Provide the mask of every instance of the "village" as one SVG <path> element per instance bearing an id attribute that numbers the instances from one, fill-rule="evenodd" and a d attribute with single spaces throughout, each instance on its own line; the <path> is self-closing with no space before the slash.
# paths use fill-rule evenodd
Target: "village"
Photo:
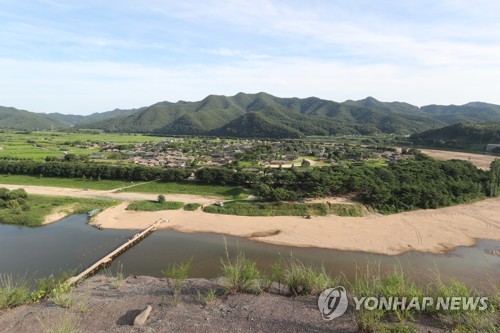
<path id="1" fill-rule="evenodd" d="M 313 143 L 303 140 L 288 140 L 278 141 L 256 140 L 185 139 L 170 138 L 163 141 L 139 143 L 132 145 L 118 145 L 110 142 L 99 144 L 100 152 L 87 157 L 92 160 L 119 159 L 138 165 L 149 166 L 159 166 L 167 168 L 226 167 L 237 167 L 242 168 L 246 171 L 253 171 L 257 172 L 263 168 L 326 166 L 354 164 L 361 164 L 365 161 L 394 162 L 400 159 L 413 157 L 405 148 L 400 152 L 394 148 L 379 146 L 365 146 L 334 143 Z"/>

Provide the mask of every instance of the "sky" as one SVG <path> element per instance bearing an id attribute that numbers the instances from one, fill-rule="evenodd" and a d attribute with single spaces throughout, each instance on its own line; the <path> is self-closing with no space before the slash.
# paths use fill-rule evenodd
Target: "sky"
<path id="1" fill-rule="evenodd" d="M 341 102 L 350 99 L 357 100 L 372 96 L 383 101 L 403 101 L 419 106 L 431 104 L 461 104 L 478 101 L 500 104 L 500 0 L 376 0 L 219 0 L 188 1 L 150 0 L 135 1 L 129 0 L 0 0 L 0 104 L 36 112 L 53 112 L 87 114 L 121 108 L 132 108 L 150 105 L 160 101 L 198 101 L 210 94 L 232 96 L 239 92 L 254 93 L 262 91 L 281 97 L 317 97 Z"/>

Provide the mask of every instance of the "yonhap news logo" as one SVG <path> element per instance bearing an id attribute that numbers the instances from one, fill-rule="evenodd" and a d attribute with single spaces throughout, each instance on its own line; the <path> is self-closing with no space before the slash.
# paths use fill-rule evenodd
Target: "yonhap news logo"
<path id="1" fill-rule="evenodd" d="M 318 306 L 322 316 L 323 320 L 332 320 L 339 317 L 345 313 L 347 309 L 348 305 L 348 301 L 346 289 L 342 286 L 337 286 L 337 287 L 324 290 L 320 295 L 318 299 Z"/>
<path id="2" fill-rule="evenodd" d="M 381 296 L 359 297 L 353 296 L 352 299 L 354 307 L 356 311 L 364 310 L 369 311 L 379 310 L 392 311 L 425 311 L 429 309 L 434 309 L 438 311 L 455 311 L 459 310 L 466 311 L 483 311 L 489 308 L 489 301 L 488 297 L 462 297 L 458 296 L 440 297 L 430 297 L 426 296 L 422 297 L 385 297 Z M 343 315 L 347 310 L 349 303 L 346 290 L 342 285 L 337 287 L 326 289 L 318 296 L 318 307 L 324 320 L 330 321 Z"/>

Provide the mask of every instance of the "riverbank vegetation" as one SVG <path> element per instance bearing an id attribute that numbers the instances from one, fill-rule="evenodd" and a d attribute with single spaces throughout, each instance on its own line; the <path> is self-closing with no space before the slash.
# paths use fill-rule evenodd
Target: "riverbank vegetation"
<path id="1" fill-rule="evenodd" d="M 185 205 L 184 205 L 183 209 L 186 211 L 194 211 L 199 210 L 197 209 L 201 207 L 201 204 L 197 203 L 189 203 Z"/>
<path id="2" fill-rule="evenodd" d="M 226 252 L 226 257 L 221 260 L 221 268 L 225 283 L 225 294 L 273 292 L 293 297 L 311 295 L 319 295 L 323 290 L 343 285 L 351 297 L 363 298 L 374 297 L 391 297 L 409 300 L 414 297 L 422 304 L 423 297 L 431 297 L 435 299 L 439 297 L 488 297 L 487 309 L 481 310 L 438 308 L 436 302 L 424 309 L 401 310 L 393 307 L 380 309 L 368 310 L 363 307 L 354 314 L 362 332 L 414 332 L 416 328 L 415 324 L 424 317 L 423 322 L 431 321 L 451 332 L 497 332 L 500 324 L 498 313 L 500 309 L 500 285 L 493 283 L 491 290 L 485 293 L 467 287 L 457 280 L 443 281 L 437 273 L 434 282 L 427 285 L 420 284 L 399 266 L 382 274 L 378 265 L 370 264 L 363 268 L 358 268 L 354 279 L 348 281 L 343 274 L 331 275 L 324 268 L 306 265 L 293 256 L 284 258 L 273 264 L 267 272 L 259 271 L 255 261 L 245 256 L 244 252 L 239 252 L 231 258 Z M 182 281 L 176 280 L 177 289 L 173 291 L 176 305 L 179 301 L 179 289 L 182 289 Z M 187 278 L 188 272 L 183 270 L 183 276 Z M 180 263 L 178 267 L 190 267 Z M 350 307 L 353 303 L 351 298 Z"/>
<path id="3" fill-rule="evenodd" d="M 139 201 L 135 201 L 127 206 L 126 210 L 145 211 L 151 211 L 172 210 L 176 210 L 180 209 L 184 207 L 184 203 L 180 202 L 172 201 L 162 201 L 143 200 Z"/>
<path id="4" fill-rule="evenodd" d="M 243 199 L 248 197 L 250 190 L 241 186 L 223 185 L 201 183 L 192 181 L 170 182 L 164 182 L 160 181 L 158 182 L 152 182 L 139 185 L 122 190 L 125 192 L 157 193 L 172 194 L 186 194 L 221 197 L 228 199 Z M 248 186 L 246 183 L 244 186 Z"/>
<path id="5" fill-rule="evenodd" d="M 204 207 L 203 211 L 209 213 L 248 216 L 302 216 L 306 217 L 311 215 L 318 216 L 324 216 L 331 214 L 342 216 L 362 216 L 362 209 L 360 205 L 350 204 L 335 204 L 329 205 L 322 203 L 306 203 L 276 202 L 237 201 L 225 203 L 223 206 L 213 205 Z"/>
<path id="6" fill-rule="evenodd" d="M 0 223 L 11 224 L 16 224 L 28 226 L 38 226 L 43 224 L 45 217 L 55 211 L 63 213 L 64 215 L 79 214 L 83 214 L 93 209 L 104 209 L 112 206 L 118 204 L 118 201 L 103 199 L 75 198 L 69 197 L 57 197 L 37 195 L 28 195 L 24 189 L 9 190 L 4 188 L 0 188 Z"/>

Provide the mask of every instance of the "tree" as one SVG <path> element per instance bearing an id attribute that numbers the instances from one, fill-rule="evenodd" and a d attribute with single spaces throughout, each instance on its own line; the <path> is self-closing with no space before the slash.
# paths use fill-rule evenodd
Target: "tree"
<path id="1" fill-rule="evenodd" d="M 301 163 L 301 167 L 308 167 L 310 166 L 310 162 L 308 160 L 304 159 L 303 159 Z"/>

